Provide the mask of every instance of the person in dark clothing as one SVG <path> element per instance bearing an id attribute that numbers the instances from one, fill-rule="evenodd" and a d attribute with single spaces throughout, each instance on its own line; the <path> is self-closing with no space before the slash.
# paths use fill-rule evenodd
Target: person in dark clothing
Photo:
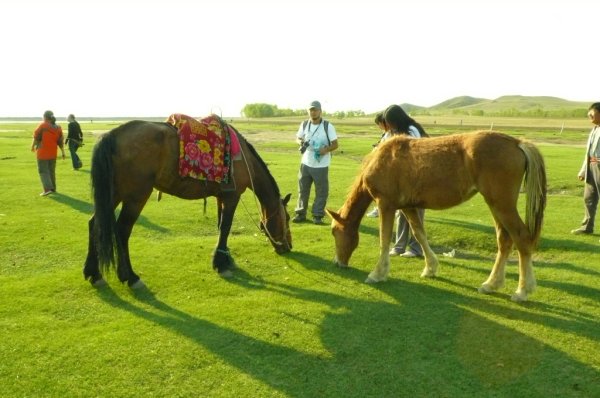
<path id="1" fill-rule="evenodd" d="M 77 170 L 82 167 L 82 163 L 77 153 L 78 148 L 83 145 L 83 136 L 81 128 L 79 124 L 75 119 L 75 115 L 71 114 L 68 117 L 68 133 L 66 141 L 69 149 L 74 170 Z"/>

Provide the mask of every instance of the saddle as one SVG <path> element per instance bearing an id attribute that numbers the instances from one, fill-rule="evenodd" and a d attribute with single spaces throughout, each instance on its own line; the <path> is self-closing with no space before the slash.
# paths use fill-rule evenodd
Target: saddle
<path id="1" fill-rule="evenodd" d="M 181 177 L 189 177 L 201 180 L 221 183 L 224 188 L 235 189 L 232 166 L 232 160 L 241 150 L 237 136 L 232 128 L 218 116 L 213 114 L 199 120 L 183 114 L 171 114 L 166 121 L 177 129 L 179 140 L 179 173 Z"/>

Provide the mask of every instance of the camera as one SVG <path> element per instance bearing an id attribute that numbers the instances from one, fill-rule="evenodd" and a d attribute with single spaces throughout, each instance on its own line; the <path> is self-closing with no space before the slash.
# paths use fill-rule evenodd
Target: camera
<path id="1" fill-rule="evenodd" d="M 307 149 L 308 148 L 310 144 L 309 141 L 302 141 L 302 143 L 298 150 L 302 154 L 304 154 Z"/>

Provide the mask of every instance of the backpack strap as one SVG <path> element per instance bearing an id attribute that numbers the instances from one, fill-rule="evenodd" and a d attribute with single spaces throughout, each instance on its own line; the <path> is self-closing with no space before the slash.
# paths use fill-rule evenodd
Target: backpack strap
<path id="1" fill-rule="evenodd" d="M 323 123 L 328 143 L 328 145 L 331 145 L 331 142 L 329 137 L 328 132 L 329 121 L 324 119 L 323 118 Z M 303 131 L 305 131 L 308 124 L 310 120 L 308 119 L 304 121 L 303 122 L 302 127 L 303 125 Z"/>

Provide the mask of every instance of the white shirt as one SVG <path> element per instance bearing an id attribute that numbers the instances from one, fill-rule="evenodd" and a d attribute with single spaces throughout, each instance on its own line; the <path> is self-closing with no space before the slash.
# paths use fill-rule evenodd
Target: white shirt
<path id="1" fill-rule="evenodd" d="M 331 162 L 331 153 L 327 153 L 318 157 L 319 149 L 324 146 L 328 146 L 330 142 L 337 140 L 337 136 L 335 128 L 332 123 L 328 122 L 328 131 L 326 135 L 324 125 L 324 119 L 321 119 L 321 123 L 316 125 L 312 123 L 312 121 L 306 124 L 306 128 L 303 129 L 303 122 L 301 122 L 296 136 L 298 138 L 309 142 L 309 146 L 302 156 L 301 163 L 309 167 L 318 168 L 328 167 Z M 327 136 L 330 138 L 328 142 Z"/>

